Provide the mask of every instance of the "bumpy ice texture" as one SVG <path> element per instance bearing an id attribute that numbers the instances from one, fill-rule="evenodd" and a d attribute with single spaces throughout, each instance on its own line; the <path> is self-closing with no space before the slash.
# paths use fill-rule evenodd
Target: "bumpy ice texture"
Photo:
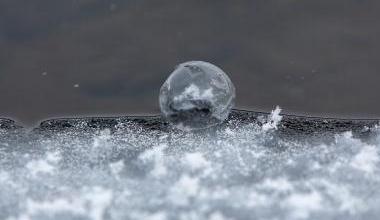
<path id="1" fill-rule="evenodd" d="M 88 129 L 87 122 L 78 120 L 75 128 L 64 131 L 47 131 L 33 134 L 13 133 L 0 129 L 0 219 L 11 220 L 193 220 L 243 220 L 250 219 L 263 220 L 296 219 L 354 220 L 359 219 L 378 220 L 380 215 L 380 137 L 376 129 L 372 140 L 359 140 L 349 132 L 337 134 L 330 141 L 323 136 L 316 139 L 306 136 L 281 137 L 277 132 L 282 125 L 278 107 L 268 118 L 262 118 L 262 124 L 251 123 L 243 124 L 232 120 L 225 125 L 203 132 L 148 130 L 135 123 L 118 123 L 111 129 Z"/>
<path id="2" fill-rule="evenodd" d="M 184 130 L 200 129 L 210 127 L 223 122 L 228 116 L 234 104 L 235 94 L 235 88 L 229 78 L 221 69 L 210 63 L 199 61 L 191 61 L 179 65 L 167 80 L 161 88 L 159 100 L 162 113 L 166 120 L 178 128 Z"/>

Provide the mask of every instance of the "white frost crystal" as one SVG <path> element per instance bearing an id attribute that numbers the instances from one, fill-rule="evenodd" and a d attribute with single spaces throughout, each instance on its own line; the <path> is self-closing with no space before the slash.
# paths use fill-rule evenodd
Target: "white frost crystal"
<path id="1" fill-rule="evenodd" d="M 226 120 L 234 104 L 235 94 L 235 88 L 228 76 L 221 69 L 214 65 L 203 61 L 190 61 L 179 65 L 169 77 L 160 90 L 160 95 L 159 99 L 161 111 L 165 119 L 177 128 L 184 130 L 190 130 L 206 128 L 219 124 Z"/>

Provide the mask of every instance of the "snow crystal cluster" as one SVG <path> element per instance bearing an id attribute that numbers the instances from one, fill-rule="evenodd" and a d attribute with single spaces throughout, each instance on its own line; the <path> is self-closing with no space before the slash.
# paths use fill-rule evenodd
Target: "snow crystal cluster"
<path id="1" fill-rule="evenodd" d="M 299 220 L 318 219 L 335 219 L 354 220 L 358 219 L 377 220 L 380 215 L 380 135 L 375 135 L 373 139 L 365 141 L 354 137 L 351 132 L 336 134 L 332 141 L 323 139 L 310 141 L 306 138 L 293 137 L 289 139 L 279 137 L 276 131 L 281 122 L 278 108 L 261 124 L 239 124 L 234 121 L 211 132 L 182 132 L 147 130 L 134 123 L 119 124 L 115 130 L 71 130 L 63 132 L 52 132 L 51 134 L 17 135 L 0 132 L 0 219 L 9 220 L 156 220 L 242 220 L 250 219 L 263 220 L 294 219 Z"/>
<path id="2" fill-rule="evenodd" d="M 228 76 L 219 68 L 212 64 L 200 61 L 191 61 L 179 65 L 169 77 L 160 90 L 159 102 L 162 113 L 166 120 L 176 127 L 182 130 L 189 130 L 207 128 L 223 122 L 228 116 L 234 104 L 235 94 L 235 88 Z"/>

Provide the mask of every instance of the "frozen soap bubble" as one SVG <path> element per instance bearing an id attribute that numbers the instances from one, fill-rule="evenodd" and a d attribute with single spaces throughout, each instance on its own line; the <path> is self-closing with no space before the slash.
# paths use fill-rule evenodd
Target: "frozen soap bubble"
<path id="1" fill-rule="evenodd" d="M 190 61 L 179 65 L 169 77 L 163 85 L 160 91 L 160 95 L 159 100 L 161 111 L 165 119 L 175 127 L 182 130 L 191 130 L 207 128 L 221 123 L 226 120 L 234 104 L 235 94 L 235 88 L 228 76 L 221 69 L 214 65 L 206 62 L 198 61 Z"/>

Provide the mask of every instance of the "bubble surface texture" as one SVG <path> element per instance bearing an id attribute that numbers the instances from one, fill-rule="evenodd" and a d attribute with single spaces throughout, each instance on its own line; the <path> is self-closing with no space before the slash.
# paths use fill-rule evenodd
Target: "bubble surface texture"
<path id="1" fill-rule="evenodd" d="M 162 114 L 167 121 L 177 128 L 183 130 L 193 130 L 211 127 L 221 123 L 226 120 L 234 104 L 235 94 L 235 88 L 228 76 L 221 69 L 214 65 L 203 61 L 191 61 L 178 65 L 177 67 L 162 86 L 160 92 L 159 101 Z"/>

